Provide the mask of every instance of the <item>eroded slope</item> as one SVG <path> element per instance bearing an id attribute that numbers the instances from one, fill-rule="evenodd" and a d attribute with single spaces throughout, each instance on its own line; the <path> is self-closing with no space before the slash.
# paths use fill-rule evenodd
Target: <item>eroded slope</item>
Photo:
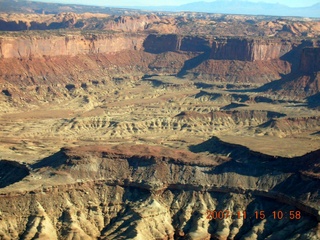
<path id="1" fill-rule="evenodd" d="M 60 153 L 33 165 L 30 175 L 22 181 L 1 190 L 2 217 L 11 221 L 2 223 L 0 230 L 4 239 L 10 238 L 39 236 L 52 239 L 68 239 L 72 237 L 108 239 L 174 239 L 187 238 L 192 239 L 215 238 L 250 239 L 275 238 L 282 236 L 298 239 L 302 237 L 315 240 L 319 234 L 317 227 L 319 197 L 318 192 L 318 178 L 307 176 L 302 172 L 298 173 L 295 169 L 290 170 L 282 164 L 299 161 L 310 156 L 290 160 L 255 154 L 238 146 L 226 145 L 225 150 L 216 144 L 226 144 L 214 138 L 207 146 L 212 152 L 219 150 L 220 157 L 213 155 L 199 157 L 193 153 L 140 145 L 106 146 L 91 146 L 69 149 L 62 149 Z M 225 215 L 220 219 L 208 220 L 208 210 L 225 211 Z M 284 220 L 274 219 L 272 212 L 281 210 L 287 215 Z M 255 218 L 256 210 L 265 212 L 266 219 Z M 301 214 L 297 219 L 289 220 L 290 211 Z M 236 153 L 226 157 L 222 151 Z M 319 164 L 313 155 L 313 164 Z M 29 218 L 21 218 L 23 214 L 27 214 Z M 49 194 L 51 201 L 46 201 Z"/>

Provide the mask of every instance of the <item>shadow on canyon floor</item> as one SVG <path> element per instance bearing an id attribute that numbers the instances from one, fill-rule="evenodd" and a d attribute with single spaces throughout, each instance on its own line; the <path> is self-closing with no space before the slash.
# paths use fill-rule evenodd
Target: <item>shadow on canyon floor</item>
<path id="1" fill-rule="evenodd" d="M 182 78 L 186 73 L 187 75 L 187 71 L 197 67 L 198 66 L 204 61 L 209 59 L 210 53 L 211 52 L 207 51 L 195 57 L 186 61 L 185 62 L 181 70 L 177 73 L 177 77 Z"/>
<path id="2" fill-rule="evenodd" d="M 309 171 L 310 169 L 314 169 L 313 165 L 320 161 L 318 157 L 320 150 L 314 151 L 302 156 L 291 158 L 272 156 L 253 151 L 246 147 L 221 141 L 218 137 L 213 137 L 197 145 L 193 145 L 189 147 L 189 150 L 194 153 L 207 152 L 214 154 L 229 156 L 233 160 L 223 163 L 211 171 L 214 174 L 226 172 L 235 172 L 243 175 L 254 176 L 259 176 L 263 174 L 269 174 L 273 175 L 277 173 L 298 173 L 302 171 Z"/>
<path id="3" fill-rule="evenodd" d="M 68 164 L 67 163 L 68 156 L 65 153 L 64 149 L 61 149 L 61 150 L 48 157 L 42 159 L 37 162 L 31 166 L 34 169 L 45 167 L 49 167 L 56 168 L 64 164 Z"/>
<path id="4" fill-rule="evenodd" d="M 320 93 L 316 93 L 318 94 L 315 94 L 311 96 L 306 98 L 308 105 L 308 107 L 313 108 L 318 108 L 320 111 Z"/>
<path id="5" fill-rule="evenodd" d="M 26 166 L 21 164 L 17 162 L 5 160 L 1 160 L 0 163 L 0 188 L 3 188 L 21 180 L 25 177 L 29 175 L 29 170 Z"/>

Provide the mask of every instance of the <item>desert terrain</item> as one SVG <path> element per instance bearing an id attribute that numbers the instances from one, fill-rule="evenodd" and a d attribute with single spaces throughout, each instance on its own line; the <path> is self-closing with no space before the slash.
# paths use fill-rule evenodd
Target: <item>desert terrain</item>
<path id="1" fill-rule="evenodd" d="M 41 8 L 21 7 L 22 11 L 12 10 L 0 13 L 0 239 L 229 239 L 320 239 L 320 20 L 310 18 L 231 15 L 195 13 L 169 13 L 145 12 L 116 9 L 101 12 L 97 9 L 83 13 L 60 7 L 58 13 L 52 13 L 41 4 Z"/>

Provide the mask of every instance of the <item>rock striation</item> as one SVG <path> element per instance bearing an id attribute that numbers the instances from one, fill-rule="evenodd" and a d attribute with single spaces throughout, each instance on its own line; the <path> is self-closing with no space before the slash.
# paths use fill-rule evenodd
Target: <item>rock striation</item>
<path id="1" fill-rule="evenodd" d="M 295 41 L 273 40 L 257 40 L 248 38 L 246 39 L 236 38 L 222 39 L 202 37 L 181 36 L 174 34 L 161 35 L 149 34 L 127 34 L 123 33 L 109 34 L 91 34 L 71 33 L 72 32 L 58 35 L 52 34 L 45 36 L 47 32 L 38 36 L 33 35 L 9 36 L 2 36 L 0 40 L 0 57 L 5 59 L 10 58 L 24 58 L 50 56 L 73 56 L 87 54 L 112 53 L 127 50 L 144 50 L 144 51 L 157 54 L 171 51 L 194 52 L 210 52 L 209 59 L 224 60 L 257 61 L 266 61 L 280 58 L 287 53 L 291 51 L 294 46 L 300 43 Z M 304 50 L 301 64 L 302 69 L 309 64 L 306 55 L 310 55 L 313 50 Z M 309 61 L 313 61 L 310 57 Z M 314 58 L 317 58 L 315 53 Z"/>
<path id="2" fill-rule="evenodd" d="M 275 59 L 279 59 L 293 48 L 294 42 L 282 40 L 247 39 L 237 38 L 220 38 L 190 37 L 188 36 L 184 37 L 173 34 L 167 35 L 159 35 L 151 34 L 146 39 L 144 43 L 144 47 L 147 52 L 158 53 L 169 51 L 181 51 L 210 52 L 210 59 L 223 60 L 257 61 L 263 61 Z"/>
<path id="3" fill-rule="evenodd" d="M 13 58 L 38 58 L 60 56 L 67 56 L 72 57 L 78 55 L 88 54 L 111 53 L 127 50 L 139 50 L 142 48 L 142 44 L 144 40 L 144 36 L 134 35 L 127 36 L 120 34 L 115 35 L 109 34 L 100 35 L 88 34 L 83 35 L 79 33 L 80 34 L 64 34 L 60 35 L 38 36 L 32 35 L 21 37 L 6 37 L 0 39 L 0 58 L 8 59 Z"/>
<path id="4" fill-rule="evenodd" d="M 214 155 L 203 157 L 190 152 L 141 145 L 97 146 L 86 146 L 79 148 L 66 148 L 52 156 L 33 165 L 31 174 L 21 182 L 11 185 L 11 192 L 1 189 L 0 201 L 1 205 L 1 217 L 9 220 L 0 224 L 0 235 L 5 239 L 21 237 L 30 238 L 35 236 L 44 238 L 61 239 L 77 238 L 124 239 L 129 237 L 133 239 L 178 239 L 182 237 L 192 239 L 208 239 L 213 237 L 217 239 L 236 239 L 240 236 L 272 237 L 285 236 L 295 239 L 294 234 L 286 229 L 295 226 L 296 231 L 306 237 L 316 236 L 320 232 L 316 229 L 318 214 L 318 177 L 306 175 L 318 161 L 316 152 L 302 157 L 308 161 L 308 166 L 303 167 L 305 172 L 296 172 L 301 166 L 288 167 L 299 159 L 284 160 L 253 152 L 243 147 L 222 142 L 217 137 L 191 148 L 196 152 L 207 151 L 219 153 L 220 157 Z M 271 211 L 300 211 L 304 219 L 280 221 L 273 219 Z M 220 210 L 229 211 L 232 216 L 209 220 L 207 210 Z M 264 210 L 268 217 L 262 221 L 253 217 L 256 209 Z M 256 232 L 255 228 L 262 224 L 266 225 Z M 20 218 L 27 213 L 30 218 Z M 228 152 L 229 157 L 221 156 Z M 21 187 L 28 190 L 20 192 Z M 249 217 L 243 216 L 244 210 Z M 52 201 L 46 201 L 49 195 Z M 274 167 L 281 167 L 275 172 Z M 304 188 L 296 187 L 304 184 Z M 273 226 L 278 226 L 275 231 Z M 12 189 L 17 189 L 16 193 Z"/>
<path id="5" fill-rule="evenodd" d="M 288 75 L 283 77 L 281 81 L 276 81 L 266 85 L 261 88 L 265 91 L 274 92 L 282 94 L 289 96 L 294 96 L 302 98 L 314 96 L 317 96 L 320 90 L 320 59 L 320 52 L 319 43 L 315 42 L 313 47 L 302 47 L 301 54 L 299 60 L 299 67 L 298 67 Z"/>

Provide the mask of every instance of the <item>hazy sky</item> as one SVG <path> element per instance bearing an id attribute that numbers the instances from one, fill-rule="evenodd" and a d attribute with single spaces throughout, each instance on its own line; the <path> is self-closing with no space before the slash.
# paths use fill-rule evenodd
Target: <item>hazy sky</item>
<path id="1" fill-rule="evenodd" d="M 53 2 L 68 3 L 68 4 L 72 3 L 89 5 L 112 6 L 152 6 L 163 5 L 161 6 L 170 5 L 180 5 L 193 2 L 198 2 L 202 0 L 89 0 L 91 1 L 85 0 L 70 0 L 66 1 L 60 0 L 40 0 L 38 1 L 47 2 Z M 292 7 L 301 7 L 310 6 L 316 3 L 320 2 L 320 0 L 249 0 L 247 1 L 255 2 L 259 2 L 278 3 Z M 214 0 L 208 0 L 205 2 L 211 2 Z M 233 1 L 231 0 L 225 0 L 228 1 Z"/>

